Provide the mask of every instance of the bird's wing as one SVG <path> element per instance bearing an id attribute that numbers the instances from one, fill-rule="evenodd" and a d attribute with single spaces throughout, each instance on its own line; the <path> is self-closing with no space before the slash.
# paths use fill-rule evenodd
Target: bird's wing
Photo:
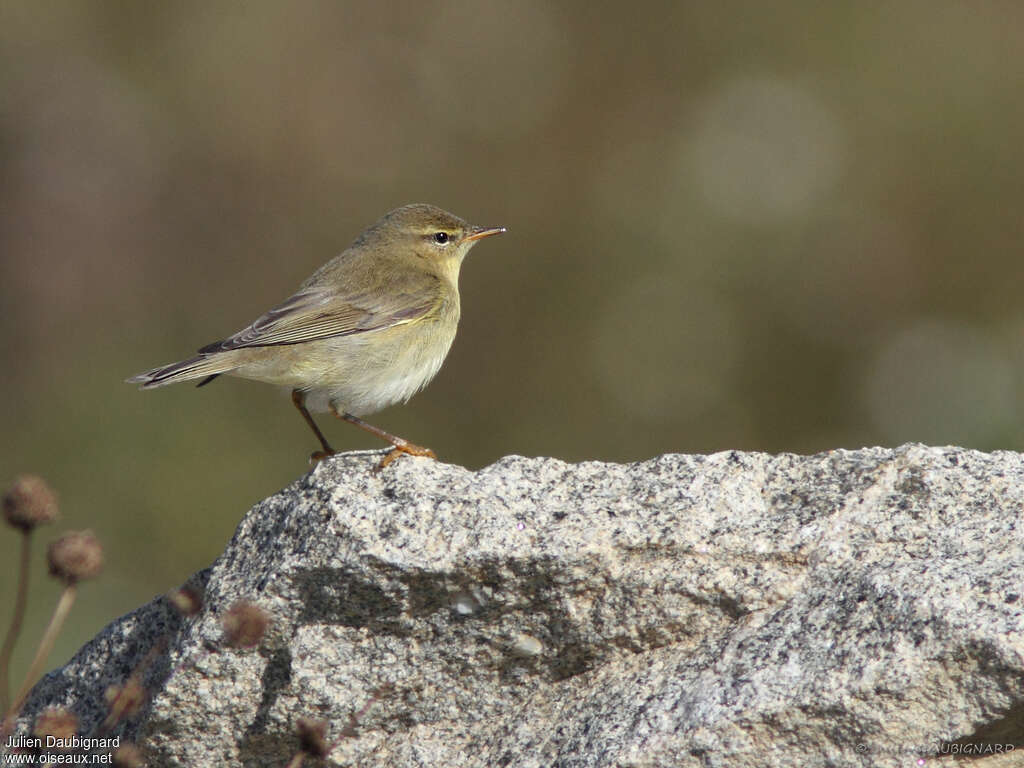
<path id="1" fill-rule="evenodd" d="M 304 288 L 281 304 L 268 311 L 248 327 L 225 339 L 208 345 L 199 350 L 203 354 L 242 348 L 293 344 L 331 337 L 343 336 L 383 329 L 410 322 L 436 311 L 443 299 L 438 281 L 429 275 L 424 275 L 425 280 L 418 286 L 402 286 L 415 289 L 395 292 L 385 296 L 369 295 L 339 297 L 335 292 L 318 287 Z"/>

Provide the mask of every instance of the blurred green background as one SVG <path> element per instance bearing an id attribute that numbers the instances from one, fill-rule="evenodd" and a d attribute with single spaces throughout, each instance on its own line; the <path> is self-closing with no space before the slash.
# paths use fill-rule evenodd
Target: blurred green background
<path id="1" fill-rule="evenodd" d="M 264 385 L 224 378 L 199 392 L 186 384 L 143 394 L 121 380 L 238 330 L 274 304 L 387 210 L 409 202 L 432 202 L 479 224 L 508 226 L 510 233 L 477 246 L 463 267 L 463 321 L 448 363 L 424 394 L 372 421 L 437 451 L 443 460 L 478 468 L 508 453 L 631 462 L 665 452 L 709 452 L 725 449 L 807 452 L 913 440 L 1019 450 L 1024 444 L 1020 399 L 1024 377 L 1024 260 L 1024 3 L 647 2 L 620 4 L 529 0 L 372 3 L 322 2 L 76 2 L 0 4 L 0 244 L 2 481 L 29 470 L 44 475 L 61 494 L 64 521 L 38 540 L 31 615 L 18 651 L 17 679 L 51 609 L 57 589 L 45 579 L 41 545 L 61 528 L 93 528 L 105 543 L 109 567 L 86 588 L 50 665 L 58 665 L 108 621 L 175 585 L 216 558 L 248 507 L 303 474 L 316 442 L 285 396 Z M 380 445 L 351 426 L 320 417 L 330 440 L 340 450 Z M 12 579 L 2 575 L 0 622 L 7 623 Z M 12 577 L 15 537 L 4 535 L 0 551 Z"/>

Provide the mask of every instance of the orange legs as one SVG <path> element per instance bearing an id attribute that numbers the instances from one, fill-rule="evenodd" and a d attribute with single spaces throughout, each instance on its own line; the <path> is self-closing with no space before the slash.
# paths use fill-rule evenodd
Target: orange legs
<path id="1" fill-rule="evenodd" d="M 332 404 L 330 411 L 336 417 L 351 423 L 392 444 L 393 448 L 384 458 L 378 467 L 378 471 L 383 469 L 404 452 L 415 456 L 423 456 L 436 459 L 436 455 L 431 449 L 417 445 L 368 423 L 357 417 L 347 413 L 339 413 Z"/>
<path id="2" fill-rule="evenodd" d="M 322 450 L 314 452 L 309 459 L 317 462 L 329 456 L 334 455 L 335 451 L 328 443 L 305 406 L 305 393 L 297 389 L 292 391 L 292 399 L 293 403 L 316 436 L 322 445 Z"/>
<path id="3" fill-rule="evenodd" d="M 386 455 L 377 468 L 378 471 L 386 467 L 400 455 L 404 453 L 432 458 L 436 458 L 435 453 L 430 449 L 417 445 L 370 424 L 357 417 L 347 413 L 339 412 L 333 405 L 329 408 L 334 416 L 355 425 L 388 442 L 393 446 L 392 450 Z M 335 453 L 318 427 L 305 406 L 305 393 L 297 389 L 292 391 L 292 399 L 293 403 L 321 443 L 322 449 L 313 453 L 310 458 L 314 461 L 319 461 Z"/>

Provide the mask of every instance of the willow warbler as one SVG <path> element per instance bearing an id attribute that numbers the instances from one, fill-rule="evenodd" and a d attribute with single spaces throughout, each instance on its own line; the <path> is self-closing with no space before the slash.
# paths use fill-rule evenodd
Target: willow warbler
<path id="1" fill-rule="evenodd" d="M 458 280 L 462 260 L 477 241 L 505 231 L 504 227 L 474 227 L 456 216 L 429 204 L 413 204 L 391 211 L 361 234 L 351 246 L 321 267 L 289 298 L 236 334 L 201 348 L 196 356 L 142 373 L 127 380 L 146 389 L 199 378 L 201 387 L 224 373 L 290 388 L 293 402 L 323 447 L 311 456 L 315 461 L 334 453 L 309 411 L 327 411 L 390 442 L 393 447 L 380 464 L 381 469 L 402 453 L 434 457 L 434 452 L 377 428 L 359 418 L 410 398 L 430 382 L 438 372 L 454 340 L 460 315 Z"/>

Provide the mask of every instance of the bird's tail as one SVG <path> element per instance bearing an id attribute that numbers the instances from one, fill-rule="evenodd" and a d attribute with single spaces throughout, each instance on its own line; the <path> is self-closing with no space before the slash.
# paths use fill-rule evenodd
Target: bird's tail
<path id="1" fill-rule="evenodd" d="M 230 355 L 216 354 L 212 355 L 201 355 L 168 365 L 150 370 L 127 379 L 126 383 L 140 383 L 142 390 L 200 378 L 205 379 L 198 385 L 201 386 L 222 373 L 227 373 L 235 369 L 238 365 L 232 360 Z"/>

